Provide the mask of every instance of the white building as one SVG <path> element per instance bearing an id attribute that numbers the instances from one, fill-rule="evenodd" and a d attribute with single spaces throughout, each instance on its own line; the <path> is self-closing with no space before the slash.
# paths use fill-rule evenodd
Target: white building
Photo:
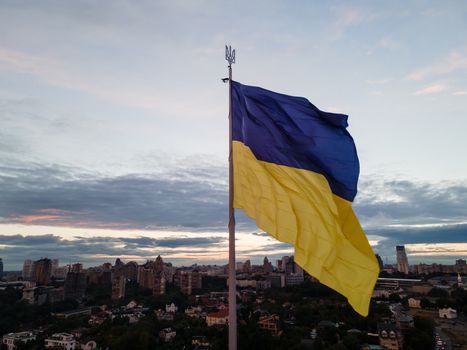
<path id="1" fill-rule="evenodd" d="M 449 307 L 450 308 L 447 308 L 439 309 L 439 317 L 442 318 L 449 319 L 453 319 L 457 318 L 457 312 L 456 310 Z"/>
<path id="2" fill-rule="evenodd" d="M 75 340 L 73 335 L 66 333 L 57 333 L 53 335 L 45 340 L 45 347 L 48 348 L 61 348 L 67 350 L 75 350 L 76 344 L 76 340 Z"/>
<path id="3" fill-rule="evenodd" d="M 30 332 L 20 332 L 18 333 L 11 333 L 4 335 L 2 339 L 2 343 L 5 345 L 7 350 L 15 350 L 17 347 L 18 343 L 22 343 L 26 344 L 28 342 L 36 340 L 36 336 L 34 333 Z"/>
<path id="4" fill-rule="evenodd" d="M 174 314 L 178 311 L 178 307 L 173 303 L 169 304 L 166 304 L 165 308 L 167 313 L 171 313 Z"/>

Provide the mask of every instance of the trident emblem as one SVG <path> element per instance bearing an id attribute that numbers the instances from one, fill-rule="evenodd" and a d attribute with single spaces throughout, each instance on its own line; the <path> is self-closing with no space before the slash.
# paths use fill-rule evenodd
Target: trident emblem
<path id="1" fill-rule="evenodd" d="M 233 63 L 235 63 L 235 49 L 232 50 L 231 46 L 229 45 L 228 47 L 226 44 L 225 49 L 225 58 L 228 62 L 230 67 Z"/>

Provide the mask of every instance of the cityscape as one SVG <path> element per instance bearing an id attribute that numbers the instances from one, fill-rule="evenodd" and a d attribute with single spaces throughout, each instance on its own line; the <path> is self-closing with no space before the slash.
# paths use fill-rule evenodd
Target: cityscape
<path id="1" fill-rule="evenodd" d="M 202 0 L 73 0 L 0 0 L 0 350 L 467 350 L 467 156 L 467 45 L 467 1 L 451 0 L 366 1 Z"/>
<path id="2" fill-rule="evenodd" d="M 62 266 L 58 259 L 44 258 L 34 261 L 25 259 L 22 271 L 3 271 L 3 263 L 0 259 L 0 289 L 2 346 L 6 349 L 153 349 L 225 349 L 227 345 L 228 309 L 227 295 L 228 279 L 228 265 L 195 265 L 187 267 L 178 267 L 158 256 L 144 264 L 118 259 L 114 262 L 86 268 L 80 263 Z M 381 270 L 371 301 L 370 314 L 366 319 L 350 309 L 344 298 L 321 284 L 295 263 L 293 256 L 285 256 L 273 262 L 266 257 L 261 265 L 254 265 L 248 260 L 236 263 L 237 285 L 237 310 L 239 322 L 239 348 L 276 349 L 387 349 L 391 350 L 444 349 L 467 349 L 467 264 L 465 259 L 457 259 L 452 265 L 434 264 L 410 264 L 404 245 L 395 246 L 397 264 L 388 265 L 377 255 Z"/>

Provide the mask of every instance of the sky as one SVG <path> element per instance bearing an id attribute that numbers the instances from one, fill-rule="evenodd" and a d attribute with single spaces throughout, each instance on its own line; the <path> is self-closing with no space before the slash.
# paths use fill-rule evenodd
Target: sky
<path id="1" fill-rule="evenodd" d="M 77 262 L 90 266 L 119 258 L 141 262 L 159 255 L 177 265 L 218 264 L 227 262 L 227 212 L 228 86 L 221 81 L 228 73 L 223 49 L 227 43 L 237 50 L 232 74 L 237 81 L 308 99 L 322 110 L 349 114 L 349 128 L 359 152 L 361 172 L 354 208 L 374 249 L 388 263 L 394 262 L 395 244 L 406 244 L 410 263 L 427 262 L 451 263 L 467 255 L 467 5 L 461 1 L 325 1 L 48 1 L 0 0 L 0 254 L 6 270 L 20 269 L 24 259 L 59 258 L 62 264 Z M 256 228 L 253 222 L 238 211 L 237 259 L 258 262 L 266 255 L 272 260 L 292 253 L 293 249 Z"/>

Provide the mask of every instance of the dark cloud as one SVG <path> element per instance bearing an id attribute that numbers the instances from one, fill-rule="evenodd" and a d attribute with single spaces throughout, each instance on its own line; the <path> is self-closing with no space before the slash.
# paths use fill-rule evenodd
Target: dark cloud
<path id="1" fill-rule="evenodd" d="M 133 174 L 112 177 L 95 174 L 69 167 L 31 163 L 15 166 L 4 164 L 0 167 L 0 222 L 5 223 L 21 223 L 71 227 L 146 230 L 157 230 L 166 229 L 180 232 L 225 231 L 227 218 L 227 190 L 225 169 L 217 164 L 213 165 L 193 158 L 168 170 L 163 169 L 153 174 Z M 426 243 L 446 243 L 465 242 L 467 237 L 466 226 L 458 223 L 467 222 L 467 185 L 462 182 L 424 183 L 420 182 L 364 179 L 361 183 L 355 209 L 368 234 L 383 237 L 376 249 L 386 256 L 393 256 L 395 244 Z M 180 247 L 196 247 L 218 244 L 218 238 L 169 237 L 161 240 L 142 236 L 120 239 L 119 244 L 122 250 L 114 249 L 115 238 L 99 238 L 78 237 L 69 241 L 49 235 L 40 238 L 12 236 L 1 237 L 9 247 L 23 247 L 22 253 L 37 255 L 37 249 L 41 249 L 40 255 L 52 254 L 56 246 L 70 259 L 79 257 L 81 253 L 118 255 L 121 250 L 128 255 L 148 255 L 143 249 L 168 249 Z M 237 211 L 237 230 L 242 231 L 255 231 L 255 224 L 241 211 Z M 424 228 L 419 225 L 446 224 L 440 227 Z M 268 235 L 256 230 L 253 235 L 260 237 Z M 276 249 L 287 248 L 279 245 Z M 74 249 L 79 242 L 79 250 Z"/>
<path id="2" fill-rule="evenodd" d="M 180 237 L 157 239 L 150 237 L 84 237 L 76 236 L 69 239 L 54 235 L 0 235 L 1 255 L 7 265 L 19 267 L 25 259 L 37 259 L 41 257 L 58 258 L 64 263 L 80 261 L 88 265 L 98 264 L 112 259 L 107 257 L 134 256 L 140 259 L 149 259 L 161 254 L 162 256 L 173 253 L 173 248 L 182 248 L 175 251 L 180 254 L 188 254 L 193 250 L 188 247 L 204 247 L 208 250 L 214 248 L 221 249 L 226 242 L 226 237 Z M 174 259 L 182 262 L 184 259 Z"/>
<path id="3" fill-rule="evenodd" d="M 382 229 L 367 231 L 367 234 L 373 234 L 385 238 L 379 242 L 374 248 L 375 252 L 379 253 L 381 256 L 390 257 L 390 262 L 394 262 L 395 248 L 396 245 L 422 244 L 445 243 L 449 243 L 452 248 L 444 251 L 445 256 L 435 257 L 425 256 L 413 257 L 410 262 L 431 262 L 438 261 L 453 264 L 456 258 L 466 258 L 460 253 L 455 256 L 455 243 L 467 243 L 467 224 L 461 224 L 459 225 L 449 225 L 437 227 L 422 227 Z"/>
<path id="4" fill-rule="evenodd" d="M 122 229 L 157 229 L 224 230 L 227 216 L 227 190 L 225 169 L 216 165 L 204 164 L 198 167 L 192 164 L 198 161 L 192 159 L 183 166 L 178 165 L 167 171 L 149 175 L 139 174 L 111 177 L 99 176 L 68 167 L 30 163 L 26 166 L 0 166 L 0 191 L 2 198 L 0 205 L 0 216 L 3 222 L 16 222 L 62 226 L 109 228 Z M 447 182 L 435 184 L 404 181 L 388 181 L 365 179 L 360 186 L 360 192 L 354 207 L 365 228 L 381 228 L 394 224 L 453 223 L 467 221 L 467 184 L 460 182 Z M 238 228 L 248 230 L 254 230 L 253 222 L 239 212 Z"/>
<path id="5" fill-rule="evenodd" d="M 200 174 L 201 170 L 197 168 L 195 176 L 189 177 L 188 171 L 184 173 L 185 178 L 171 178 L 166 175 L 129 175 L 111 178 L 107 177 L 90 178 L 87 174 L 80 174 L 70 169 L 61 167 L 32 165 L 31 167 L 0 167 L 0 191 L 2 198 L 0 205 L 0 216 L 3 222 L 14 222 L 63 226 L 112 228 L 119 229 L 125 228 L 134 229 L 182 228 L 210 230 L 224 228 L 227 215 L 227 193 L 225 185 L 206 181 Z"/>
<path id="6" fill-rule="evenodd" d="M 360 186 L 361 191 L 354 206 L 358 215 L 365 226 L 382 227 L 392 224 L 405 224 L 452 223 L 467 222 L 467 184 L 463 182 L 449 182 L 431 183 L 404 181 L 388 181 L 365 179 Z"/>
<path id="7" fill-rule="evenodd" d="M 252 232 L 251 234 L 256 236 L 265 237 L 270 236 L 265 232 Z"/>

